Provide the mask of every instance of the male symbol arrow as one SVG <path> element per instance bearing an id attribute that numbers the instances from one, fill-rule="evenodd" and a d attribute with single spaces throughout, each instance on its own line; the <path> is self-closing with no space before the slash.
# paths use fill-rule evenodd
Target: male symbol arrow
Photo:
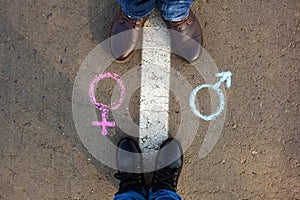
<path id="1" fill-rule="evenodd" d="M 228 71 L 225 72 L 217 73 L 216 72 L 215 77 L 221 77 L 221 78 L 214 86 L 218 88 L 219 88 L 222 82 L 226 81 L 226 87 L 228 90 L 231 86 L 231 80 L 232 72 Z"/>

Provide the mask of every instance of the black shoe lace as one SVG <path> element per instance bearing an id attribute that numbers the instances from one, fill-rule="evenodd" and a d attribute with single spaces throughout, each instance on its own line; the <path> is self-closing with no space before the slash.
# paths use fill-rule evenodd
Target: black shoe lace
<path id="1" fill-rule="evenodd" d="M 165 168 L 159 170 L 154 173 L 154 181 L 152 186 L 154 191 L 158 190 L 159 189 L 167 189 L 171 190 L 176 191 L 177 184 L 179 171 L 178 170 L 178 169 Z"/>
<path id="2" fill-rule="evenodd" d="M 114 173 L 114 177 L 118 179 L 122 182 L 126 182 L 130 181 L 132 182 L 141 183 L 142 180 L 141 175 L 142 174 L 135 173 L 119 172 L 115 174 Z"/>
<path id="3" fill-rule="evenodd" d="M 143 183 L 142 176 L 141 174 L 135 173 L 121 172 L 117 172 L 119 173 L 114 174 L 114 177 L 120 180 L 120 185 L 118 193 L 122 193 L 126 191 L 131 190 L 140 191 L 142 188 Z"/>

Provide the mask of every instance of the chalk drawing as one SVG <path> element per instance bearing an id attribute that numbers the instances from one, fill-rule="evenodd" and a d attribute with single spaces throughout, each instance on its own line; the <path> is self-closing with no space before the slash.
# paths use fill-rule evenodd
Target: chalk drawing
<path id="1" fill-rule="evenodd" d="M 118 109 L 122 103 L 124 99 L 125 95 L 125 87 L 119 75 L 118 75 L 114 73 L 102 73 L 104 74 L 100 74 L 96 75 L 94 79 L 90 85 L 89 92 L 89 96 L 90 100 L 96 108 L 98 108 L 102 113 L 102 121 L 93 121 L 92 124 L 94 126 L 101 126 L 102 128 L 102 132 L 103 136 L 108 134 L 107 127 L 115 127 L 116 123 L 113 121 L 107 121 L 108 116 L 108 112 L 111 111 Z M 121 92 L 119 101 L 110 105 L 111 106 L 103 104 L 97 102 L 95 96 L 95 88 L 100 80 L 105 78 L 111 78 L 117 81 L 121 89 Z"/>
<path id="2" fill-rule="evenodd" d="M 231 80 L 232 72 L 229 71 L 225 72 L 218 73 L 214 76 L 218 77 L 221 77 L 219 81 L 216 83 L 212 85 L 213 84 L 204 84 L 200 85 L 194 89 L 190 96 L 189 102 L 190 104 L 190 106 L 194 114 L 200 118 L 201 118 L 206 121 L 214 120 L 215 119 L 221 114 L 224 109 L 225 105 L 225 100 L 224 95 L 221 90 L 220 87 L 223 82 L 226 81 L 226 87 L 228 90 L 231 86 Z M 201 114 L 199 110 L 197 109 L 195 104 L 196 96 L 197 92 L 204 88 L 206 88 L 214 90 L 218 94 L 219 100 L 219 105 L 215 113 L 214 113 L 210 115 L 205 115 Z"/>

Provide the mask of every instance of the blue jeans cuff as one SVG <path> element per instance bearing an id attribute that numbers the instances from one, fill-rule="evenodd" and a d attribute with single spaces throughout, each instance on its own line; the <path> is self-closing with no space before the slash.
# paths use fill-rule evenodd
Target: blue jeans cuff
<path id="1" fill-rule="evenodd" d="M 149 14 L 153 11 L 153 9 L 145 14 L 141 16 L 137 16 L 133 14 L 130 14 L 127 10 L 126 8 L 121 8 L 125 15 L 131 19 L 136 20 L 141 20 L 147 18 Z"/>
<path id="2" fill-rule="evenodd" d="M 190 10 L 190 8 L 186 11 L 187 12 L 181 15 L 182 16 L 177 17 L 173 18 L 175 17 L 163 16 L 162 16 L 165 20 L 173 22 L 179 22 L 187 18 L 189 14 Z"/>
<path id="3" fill-rule="evenodd" d="M 144 187 L 142 191 L 139 191 L 129 190 L 121 194 L 116 194 L 114 198 L 114 200 L 134 200 L 132 199 L 137 200 L 145 200 L 147 197 L 147 193 L 145 189 L 144 190 Z"/>
<path id="4" fill-rule="evenodd" d="M 152 191 L 152 188 L 149 189 L 148 200 L 182 200 L 182 198 L 175 192 L 170 190 L 162 189 L 161 189 L 155 192 Z"/>

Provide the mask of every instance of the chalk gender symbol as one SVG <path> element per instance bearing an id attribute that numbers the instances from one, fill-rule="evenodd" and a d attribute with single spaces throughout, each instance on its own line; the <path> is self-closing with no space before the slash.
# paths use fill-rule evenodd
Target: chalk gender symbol
<path id="1" fill-rule="evenodd" d="M 224 95 L 221 90 L 220 87 L 223 82 L 226 81 L 226 87 L 228 90 L 231 86 L 231 80 L 232 72 L 228 71 L 227 72 L 223 72 L 215 74 L 216 77 L 221 77 L 221 79 L 216 83 L 212 85 L 213 84 L 204 84 L 200 85 L 194 89 L 190 96 L 190 101 L 189 99 L 190 105 L 190 106 L 194 114 L 200 118 L 201 118 L 206 121 L 214 120 L 215 119 L 221 114 L 224 109 L 225 104 L 225 100 Z M 196 108 L 195 101 L 197 92 L 204 88 L 208 88 L 213 90 L 217 92 L 219 99 L 219 105 L 215 113 L 214 113 L 210 115 L 205 115 L 201 114 L 199 110 Z"/>
<path id="2" fill-rule="evenodd" d="M 101 126 L 102 128 L 102 132 L 103 136 L 108 134 L 107 127 L 115 127 L 116 123 L 113 121 L 107 121 L 108 113 L 110 111 L 111 111 L 115 110 L 119 108 L 124 99 L 125 93 L 125 87 L 119 75 L 114 73 L 102 73 L 104 74 L 100 74 L 96 75 L 94 79 L 90 85 L 89 92 L 89 96 L 90 100 L 96 108 L 98 108 L 102 113 L 102 121 L 93 121 L 92 124 L 94 126 Z M 97 102 L 95 96 L 95 88 L 100 80 L 105 78 L 111 78 L 117 81 L 121 89 L 121 92 L 119 101 L 110 105 L 111 106 L 103 104 Z"/>

